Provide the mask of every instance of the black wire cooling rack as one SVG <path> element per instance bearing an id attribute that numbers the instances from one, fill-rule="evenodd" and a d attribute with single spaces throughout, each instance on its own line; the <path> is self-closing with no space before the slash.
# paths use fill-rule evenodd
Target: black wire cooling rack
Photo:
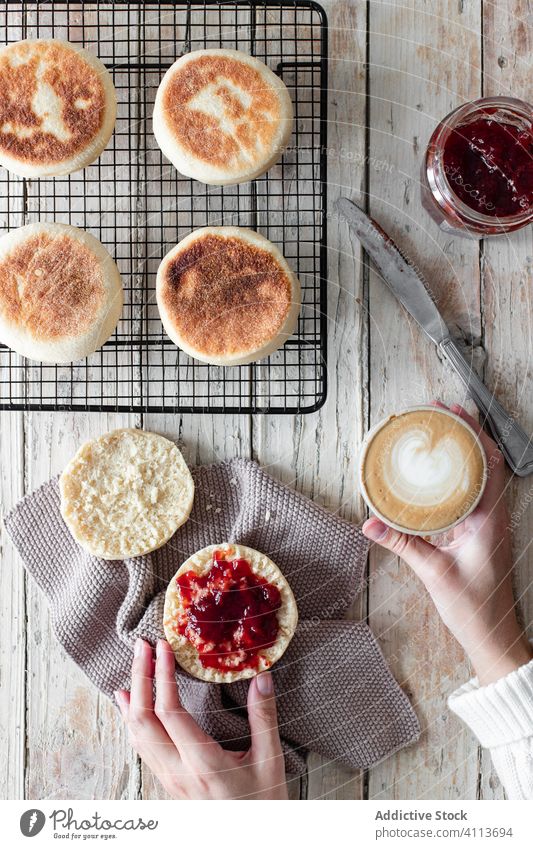
<path id="1" fill-rule="evenodd" d="M 37 365 L 0 345 L 0 409 L 184 412 L 310 412 L 321 406 L 326 397 L 326 200 L 327 20 L 321 7 L 311 1 L 261 2 L 149 3 L 116 1 L 112 3 L 31 2 L 4 3 L 0 12 L 0 42 L 8 43 L 26 38 L 62 38 L 94 50 L 112 72 L 119 102 L 115 134 L 98 161 L 83 171 L 56 179 L 19 180 L 0 167 L 0 227 L 4 231 L 35 221 L 58 221 L 89 230 L 101 240 L 118 262 L 125 289 L 125 307 L 117 331 L 101 350 L 85 360 L 66 366 Z M 155 278 L 160 260 L 173 245 L 192 230 L 207 225 L 237 225 L 255 228 L 278 246 L 301 281 L 304 299 L 297 334 L 270 358 L 250 366 L 223 368 L 198 363 L 176 348 L 163 331 L 155 301 Z M 181 53 L 205 47 L 225 47 L 243 50 L 266 62 L 287 83 L 296 112 L 293 138 L 280 163 L 258 180 L 238 186 L 209 187 L 181 176 L 162 156 L 152 134 L 151 117 L 157 87 L 164 72 Z"/>

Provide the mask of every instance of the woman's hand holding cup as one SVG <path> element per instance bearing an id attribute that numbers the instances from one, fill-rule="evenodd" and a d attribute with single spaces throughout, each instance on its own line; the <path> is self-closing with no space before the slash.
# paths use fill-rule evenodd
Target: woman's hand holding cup
<path id="1" fill-rule="evenodd" d="M 372 517 L 364 523 L 363 532 L 370 539 L 402 558 L 420 578 L 430 594 L 443 621 L 462 646 L 471 661 L 481 686 L 493 682 L 531 660 L 533 652 L 517 620 L 512 587 L 512 564 L 509 520 L 504 500 L 505 470 L 503 458 L 495 443 L 459 405 L 451 405 L 451 411 L 458 415 L 476 431 L 487 458 L 488 478 L 483 494 L 475 510 L 453 529 L 451 541 L 435 546 L 422 537 L 403 533 L 388 526 L 378 518 Z"/>

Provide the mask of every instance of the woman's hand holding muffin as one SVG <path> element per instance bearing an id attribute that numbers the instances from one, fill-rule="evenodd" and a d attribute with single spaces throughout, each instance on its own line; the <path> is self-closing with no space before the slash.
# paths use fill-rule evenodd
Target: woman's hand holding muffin
<path id="1" fill-rule="evenodd" d="M 167 641 L 159 640 L 156 651 L 155 670 L 152 648 L 146 641 L 137 640 L 132 671 L 131 693 L 120 689 L 116 696 L 122 716 L 127 725 L 132 746 L 157 777 L 172 798 L 183 799 L 287 799 L 284 762 L 279 735 L 272 675 L 264 672 L 251 680 L 248 697 L 248 716 L 251 732 L 251 746 L 247 752 L 227 751 L 201 730 L 189 713 L 181 706 L 175 679 L 175 662 L 173 653 Z M 154 670 L 156 686 L 155 705 L 153 699 L 153 686 Z"/>
<path id="2" fill-rule="evenodd" d="M 494 442 L 460 406 L 452 405 L 451 410 L 467 421 L 478 433 L 487 457 L 489 477 L 483 496 L 476 510 L 454 529 L 452 541 L 447 545 L 434 546 L 421 537 L 399 533 L 374 517 L 367 520 L 362 528 L 366 536 L 405 560 L 426 586 L 443 621 L 462 646 L 472 663 L 480 684 L 485 685 L 497 680 L 531 660 L 533 652 L 517 620 L 512 587 L 512 565 L 508 515 L 504 501 L 505 473 L 503 457 Z"/>

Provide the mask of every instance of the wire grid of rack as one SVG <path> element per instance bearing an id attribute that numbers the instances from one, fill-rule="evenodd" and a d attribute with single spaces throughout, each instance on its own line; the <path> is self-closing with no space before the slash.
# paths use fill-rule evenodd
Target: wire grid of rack
<path id="1" fill-rule="evenodd" d="M 311 1 L 184 3 L 100 2 L 96 3 L 42 2 L 5 3 L 0 13 L 0 40 L 5 44 L 25 38 L 63 38 L 95 51 L 113 74 L 118 100 L 116 131 L 100 159 L 84 170 L 65 177 L 24 181 L 0 168 L 0 226 L 3 231 L 35 221 L 59 221 L 89 230 L 101 240 L 117 261 L 125 288 L 125 306 L 116 332 L 103 348 L 85 360 L 66 366 L 37 364 L 0 345 L 0 409 L 14 409 L 179 412 L 308 412 L 318 409 L 326 398 L 326 162 L 327 22 L 322 8 Z M 281 349 L 266 360 L 251 365 L 224 368 L 198 363 L 176 348 L 163 331 L 155 300 L 155 281 L 158 264 L 168 250 L 192 230 L 207 225 L 235 225 L 255 228 L 279 247 L 302 283 L 303 303 L 297 333 Z M 152 133 L 151 116 L 157 87 L 166 69 L 182 53 L 206 47 L 223 47 L 242 50 L 258 57 L 282 77 L 290 91 L 295 111 L 295 129 L 281 162 L 256 181 L 238 186 L 210 187 L 180 176 L 161 154 Z"/>

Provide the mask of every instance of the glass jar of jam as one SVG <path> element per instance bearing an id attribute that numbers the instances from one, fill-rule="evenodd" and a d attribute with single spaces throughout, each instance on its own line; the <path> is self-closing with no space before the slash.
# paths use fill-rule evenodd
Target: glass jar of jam
<path id="1" fill-rule="evenodd" d="M 533 222 L 533 105 L 510 97 L 487 97 L 465 104 L 448 114 L 434 131 L 428 145 L 422 173 L 422 196 L 424 206 L 443 229 L 474 238 L 512 232 Z"/>

